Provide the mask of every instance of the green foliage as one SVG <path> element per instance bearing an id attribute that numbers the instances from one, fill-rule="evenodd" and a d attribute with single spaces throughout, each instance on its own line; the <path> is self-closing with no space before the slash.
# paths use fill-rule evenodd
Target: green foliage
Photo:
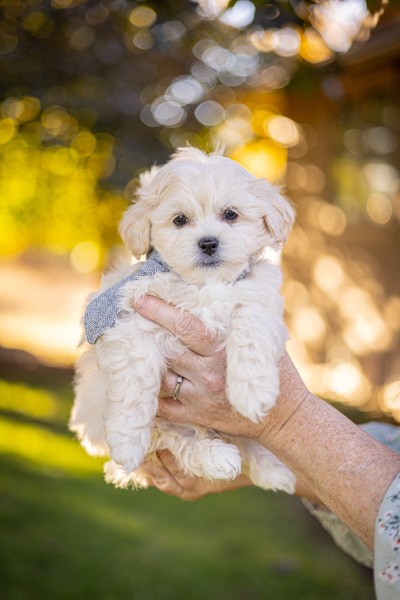
<path id="1" fill-rule="evenodd" d="M 101 4 L 78 0 L 57 0 L 28 3 L 5 0 L 0 25 L 0 109 L 0 218 L 2 225 L 0 240 L 0 256 L 20 253 L 33 246 L 43 247 L 57 254 L 68 254 L 77 244 L 89 242 L 99 258 L 95 266 L 100 267 L 107 248 L 118 241 L 116 226 L 125 203 L 122 191 L 140 170 L 166 158 L 168 147 L 184 144 L 188 139 L 196 145 L 207 139 L 206 127 L 194 117 L 196 105 L 206 98 L 206 91 L 245 83 L 246 76 L 237 77 L 235 64 L 227 80 L 218 82 L 217 69 L 209 83 L 200 82 L 204 89 L 198 98 L 174 108 L 186 116 L 185 125 L 171 120 L 163 124 L 154 120 L 149 107 L 166 92 L 170 83 L 180 76 L 189 74 L 191 67 L 197 60 L 192 48 L 203 39 L 214 39 L 220 48 L 229 48 L 231 43 L 242 44 L 242 31 L 222 25 L 217 19 L 200 18 L 196 3 L 183 0 L 149 3 L 105 1 Z M 301 22 L 289 4 L 280 5 L 276 26 L 292 21 Z M 264 24 L 262 11 L 257 13 L 258 23 Z M 268 65 L 277 62 L 269 56 Z"/>
<path id="2" fill-rule="evenodd" d="M 111 136 L 94 135 L 86 131 L 72 131 L 68 145 L 46 145 L 33 135 L 34 123 L 19 127 L 9 119 L 0 120 L 0 132 L 3 136 L 0 146 L 0 220 L 2 224 L 2 234 L 0 238 L 0 256 L 18 253 L 30 246 L 44 246 L 58 254 L 67 253 L 79 243 L 89 241 L 96 244 L 102 256 L 111 244 L 117 242 L 116 226 L 126 202 L 121 192 L 107 192 L 99 187 L 99 179 L 113 163 Z M 71 120 L 66 111 L 57 110 L 47 114 L 54 128 L 63 129 L 65 139 Z M 7 130 L 3 122 L 11 123 L 12 127 Z"/>

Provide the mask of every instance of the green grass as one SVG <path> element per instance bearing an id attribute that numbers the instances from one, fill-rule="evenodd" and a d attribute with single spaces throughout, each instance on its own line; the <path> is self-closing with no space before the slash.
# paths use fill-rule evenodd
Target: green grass
<path id="1" fill-rule="evenodd" d="M 65 424 L 72 397 L 65 376 L 51 379 L 30 374 L 29 378 L 0 381 L 0 597 L 5 600 L 187 600 L 265 600 L 370 600 L 374 598 L 371 574 L 340 551 L 296 498 L 250 488 L 207 497 L 192 503 L 169 497 L 153 489 L 137 492 L 115 489 L 104 482 L 101 471 L 102 461 L 89 458 L 66 430 Z"/>

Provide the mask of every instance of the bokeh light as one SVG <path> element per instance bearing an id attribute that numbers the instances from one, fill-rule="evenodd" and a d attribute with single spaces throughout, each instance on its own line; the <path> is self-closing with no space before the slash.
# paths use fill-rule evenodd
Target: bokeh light
<path id="1" fill-rule="evenodd" d="M 367 210 L 368 214 L 373 221 L 380 224 L 384 224 L 388 223 L 392 216 L 392 205 L 390 199 L 386 195 L 379 193 L 373 193 L 368 197 L 367 204 Z"/>
<path id="2" fill-rule="evenodd" d="M 232 27 L 238 28 L 242 28 L 248 26 L 253 22 L 255 11 L 255 7 L 253 3 L 248 0 L 238 0 L 233 7 L 227 9 L 219 16 L 219 20 L 223 23 Z"/>
<path id="3" fill-rule="evenodd" d="M 312 23 L 319 32 L 328 46 L 334 51 L 342 53 L 346 52 L 350 49 L 353 40 L 360 32 L 369 14 L 365 0 L 323 0 L 320 4 L 316 4 L 311 7 Z"/>
<path id="4" fill-rule="evenodd" d="M 195 115 L 198 121 L 203 125 L 207 127 L 212 127 L 219 124 L 223 120 L 224 116 L 224 110 L 222 106 L 217 102 L 213 101 L 207 101 L 202 103 L 197 107 L 195 111 Z"/>
<path id="5" fill-rule="evenodd" d="M 271 138 L 283 146 L 288 147 L 295 146 L 299 141 L 300 137 L 297 125 L 289 118 L 282 116 L 275 116 L 266 120 L 266 129 Z"/>
<path id="6" fill-rule="evenodd" d="M 396 419 L 400 421 L 400 379 L 396 379 L 389 382 L 381 389 L 379 396 L 379 400 L 380 406 L 385 412 L 390 413 L 394 415 Z"/>
<path id="7" fill-rule="evenodd" d="M 145 27 L 149 27 L 154 24 L 157 18 L 156 12 L 150 7 L 144 5 L 135 7 L 129 14 L 129 22 L 135 27 L 141 28 Z"/>
<path id="8" fill-rule="evenodd" d="M 264 140 L 256 140 L 250 142 L 244 146 L 239 147 L 230 153 L 230 157 L 236 160 L 257 177 L 263 177 L 272 182 L 278 182 L 283 176 L 285 172 L 286 158 L 286 153 L 285 149 L 279 146 L 272 141 Z"/>
<path id="9" fill-rule="evenodd" d="M 99 271 L 124 253 L 116 230 L 120 216 L 134 190 L 139 172 L 165 160 L 173 149 L 189 144 L 209 150 L 224 146 L 225 153 L 256 175 L 283 186 L 297 207 L 298 219 L 282 256 L 267 257 L 283 263 L 287 317 L 293 355 L 312 390 L 327 398 L 395 414 L 394 403 L 386 400 L 384 373 L 396 374 L 395 349 L 400 329 L 400 296 L 393 259 L 383 260 L 385 243 L 399 250 L 393 241 L 400 217 L 400 177 L 397 158 L 399 143 L 399 109 L 394 70 L 387 68 L 382 88 L 369 90 L 369 76 L 362 77 L 352 65 L 377 22 L 381 11 L 370 15 L 363 0 L 324 0 L 311 6 L 219 0 L 199 0 L 179 9 L 166 3 L 91 3 L 72 0 L 54 0 L 44 9 L 40 2 L 6 6 L 0 45 L 0 60 L 4 61 L 4 91 L 0 107 L 0 180 L 1 256 L 26 273 L 24 263 L 31 255 L 58 261 L 59 270 L 85 283 L 85 293 L 96 287 Z M 43 318 L 43 328 L 12 311 L 5 314 L 0 344 L 23 347 L 48 359 L 52 352 L 73 357 L 79 329 L 63 322 L 57 344 L 48 341 L 55 321 Z M 35 43 L 35 51 L 27 62 L 22 54 Z M 377 356 L 384 356 L 385 367 L 371 366 Z M 24 323 L 24 335 L 13 334 L 17 322 Z M 12 306 L 15 300 L 8 297 L 3 305 Z"/>
<path id="10" fill-rule="evenodd" d="M 82 242 L 76 245 L 71 251 L 70 258 L 71 263 L 74 269 L 82 273 L 87 273 L 95 270 L 100 265 L 100 254 L 99 249 L 96 244 L 90 241 Z"/>

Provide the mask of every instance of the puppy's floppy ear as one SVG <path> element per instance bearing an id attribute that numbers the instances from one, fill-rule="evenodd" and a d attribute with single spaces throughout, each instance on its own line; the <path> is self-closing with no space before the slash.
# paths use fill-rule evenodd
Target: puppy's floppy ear
<path id="1" fill-rule="evenodd" d="M 147 253 L 150 247 L 150 238 L 151 230 L 150 213 L 157 203 L 157 192 L 154 183 L 155 177 L 160 167 L 153 166 L 150 170 L 143 173 L 139 176 L 139 183 L 135 193 L 137 199 L 135 203 L 126 210 L 120 223 L 119 228 L 119 233 L 125 245 L 133 254 L 137 258 Z"/>
<path id="2" fill-rule="evenodd" d="M 263 205 L 265 223 L 272 236 L 272 245 L 276 248 L 282 248 L 286 242 L 295 220 L 295 210 L 291 204 L 280 191 L 280 188 L 275 186 L 263 179 L 259 179 L 253 183 L 253 190 L 255 194 L 261 201 Z"/>

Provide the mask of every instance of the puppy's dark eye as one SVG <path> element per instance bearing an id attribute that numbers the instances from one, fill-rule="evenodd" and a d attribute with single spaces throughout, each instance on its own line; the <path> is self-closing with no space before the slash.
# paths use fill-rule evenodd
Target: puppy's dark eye
<path id="1" fill-rule="evenodd" d="M 186 224 L 187 223 L 187 219 L 184 215 L 180 215 L 173 219 L 174 224 L 178 226 L 182 226 Z"/>
<path id="2" fill-rule="evenodd" d="M 224 211 L 223 216 L 224 219 L 230 221 L 234 221 L 238 216 L 238 214 L 234 211 L 230 209 L 228 209 Z"/>

